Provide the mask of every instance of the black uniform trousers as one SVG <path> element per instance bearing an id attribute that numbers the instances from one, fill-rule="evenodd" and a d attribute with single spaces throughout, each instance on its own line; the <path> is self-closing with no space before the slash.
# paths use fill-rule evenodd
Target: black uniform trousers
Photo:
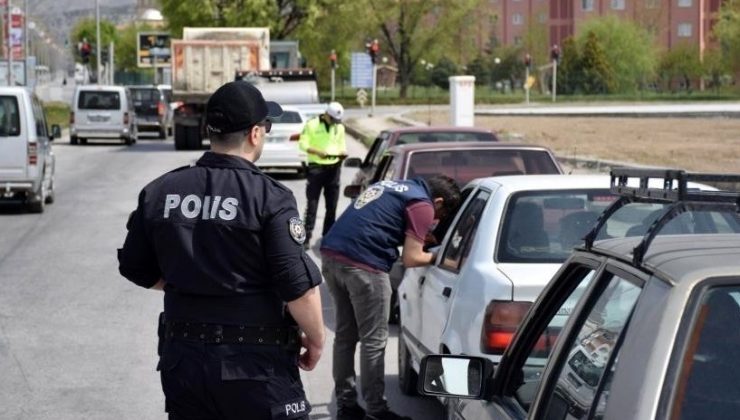
<path id="1" fill-rule="evenodd" d="M 298 351 L 270 345 L 204 343 L 172 339 L 164 342 L 158 368 L 166 401 L 166 409 L 170 420 L 243 420 L 297 419 L 307 420 L 311 408 L 305 397 L 297 366 Z"/>
<path id="2" fill-rule="evenodd" d="M 323 189 L 325 203 L 326 207 L 323 227 L 322 232 L 322 236 L 326 234 L 335 222 L 336 216 L 336 208 L 339 196 L 341 163 L 330 165 L 309 164 L 306 175 L 307 182 L 306 187 L 307 206 L 304 220 L 306 231 L 306 244 L 310 241 L 315 224 L 319 198 Z"/>

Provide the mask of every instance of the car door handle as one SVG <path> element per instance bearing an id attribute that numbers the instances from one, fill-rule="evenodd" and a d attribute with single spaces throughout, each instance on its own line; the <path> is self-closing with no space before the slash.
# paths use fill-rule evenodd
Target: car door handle
<path id="1" fill-rule="evenodd" d="M 421 287 L 424 283 L 426 279 L 425 276 L 421 276 L 419 279 L 419 284 Z"/>
<path id="2" fill-rule="evenodd" d="M 406 293 L 403 293 L 402 295 L 402 299 L 406 300 L 407 298 L 407 297 Z"/>
<path id="3" fill-rule="evenodd" d="M 449 298 L 451 295 L 452 289 L 449 287 L 445 287 L 442 292 L 442 295 L 447 298 Z"/>

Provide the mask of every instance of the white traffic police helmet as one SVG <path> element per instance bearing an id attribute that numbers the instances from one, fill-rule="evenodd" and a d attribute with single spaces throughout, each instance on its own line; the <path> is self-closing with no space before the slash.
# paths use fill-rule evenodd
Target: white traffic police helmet
<path id="1" fill-rule="evenodd" d="M 326 113 L 335 120 L 340 121 L 342 120 L 344 113 L 344 108 L 340 103 L 336 102 L 330 102 L 327 107 Z"/>

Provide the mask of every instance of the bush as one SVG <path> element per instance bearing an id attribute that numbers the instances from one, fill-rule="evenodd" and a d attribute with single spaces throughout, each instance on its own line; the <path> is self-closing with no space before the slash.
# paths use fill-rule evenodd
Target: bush
<path id="1" fill-rule="evenodd" d="M 52 124 L 57 124 L 66 129 L 69 125 L 70 113 L 70 106 L 64 102 L 47 102 L 43 104 L 48 127 L 50 128 Z"/>

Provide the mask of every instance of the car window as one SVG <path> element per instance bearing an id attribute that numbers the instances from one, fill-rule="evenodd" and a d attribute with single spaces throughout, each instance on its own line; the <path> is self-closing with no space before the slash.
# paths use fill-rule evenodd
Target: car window
<path id="1" fill-rule="evenodd" d="M 159 102 L 161 99 L 161 92 L 157 89 L 154 88 L 150 89 L 137 89 L 135 88 L 131 90 L 132 99 L 137 102 Z"/>
<path id="2" fill-rule="evenodd" d="M 595 275 L 595 269 L 585 266 L 577 266 L 568 278 L 567 284 L 576 285 L 571 290 L 562 294 L 560 303 L 554 305 L 549 317 L 549 322 L 540 324 L 545 325 L 535 343 L 527 353 L 527 357 L 522 359 L 522 366 L 517 368 L 522 372 L 521 381 L 515 383 L 514 395 L 524 410 L 528 410 L 541 380 L 543 370 L 549 359 L 560 333 L 568 318 L 573 311 L 584 292 L 588 287 Z"/>
<path id="3" fill-rule="evenodd" d="M 495 141 L 498 139 L 491 133 L 462 132 L 450 131 L 446 132 L 442 131 L 436 131 L 434 132 L 404 133 L 399 135 L 396 144 L 432 143 L 441 142 L 452 142 L 475 141 Z"/>
<path id="4" fill-rule="evenodd" d="M 490 197 L 490 191 L 479 190 L 476 194 L 469 202 L 467 206 L 460 215 L 445 248 L 440 267 L 453 271 L 457 271 L 461 268 L 469 253 L 483 211 L 487 202 Z"/>
<path id="5" fill-rule="evenodd" d="M 32 102 L 34 110 L 34 116 L 36 128 L 37 135 L 43 142 L 48 138 L 48 134 L 47 125 L 45 119 L 43 108 L 37 99 L 33 98 Z"/>
<path id="6" fill-rule="evenodd" d="M 120 96 L 118 92 L 104 91 L 81 91 L 78 100 L 78 109 L 101 110 L 117 110 L 121 108 Z"/>
<path id="7" fill-rule="evenodd" d="M 598 217 L 617 197 L 611 194 L 608 189 L 575 189 L 571 190 L 530 191 L 513 194 L 506 203 L 502 232 L 497 245 L 497 261 L 512 263 L 556 263 L 565 261 L 574 247 L 583 244 L 583 238 L 593 227 Z M 599 239 L 606 237 L 602 235 Z"/>
<path id="8" fill-rule="evenodd" d="M 658 235 L 692 234 L 705 233 L 740 233 L 740 215 L 736 213 L 726 213 L 714 211 L 688 211 L 677 216 L 671 220 L 659 231 Z M 666 210 L 667 204 L 631 203 L 621 208 L 608 219 L 606 228 L 601 230 L 609 237 L 643 236 L 656 219 L 660 217 Z"/>
<path id="9" fill-rule="evenodd" d="M 574 341 L 563 349 L 568 349 L 565 359 L 554 376 L 554 390 L 551 394 L 544 417 L 554 419 L 583 419 L 592 417 L 592 411 L 602 414 L 607 403 L 606 382 L 600 387 L 602 380 L 616 357 L 612 358 L 612 353 L 617 349 L 619 337 L 626 328 L 631 314 L 642 289 L 632 281 L 615 274 L 604 272 L 604 280 L 609 282 L 603 290 L 581 325 L 577 327 L 578 331 Z M 598 402 L 598 406 L 594 407 L 594 401 Z"/>
<path id="10" fill-rule="evenodd" d="M 710 288 L 703 293 L 689 337 L 686 353 L 682 358 L 681 372 L 674 405 L 672 419 L 689 419 L 706 418 L 709 412 L 714 419 L 728 419 L 737 418 L 740 411 L 740 389 L 737 385 L 737 373 L 740 369 L 740 331 L 737 327 L 740 323 L 740 286 Z"/>
<path id="11" fill-rule="evenodd" d="M 373 177 L 370 183 L 373 183 L 382 180 L 390 180 L 394 179 L 395 171 L 395 165 L 392 164 L 393 160 L 393 155 L 385 155 L 379 164 Z"/>
<path id="12" fill-rule="evenodd" d="M 556 174 L 560 171 L 547 152 L 534 150 L 503 150 L 465 149 L 455 150 L 447 149 L 443 150 L 423 151 L 412 152 L 407 171 L 406 178 L 421 177 L 427 179 L 435 175 L 442 173 L 452 177 L 461 187 L 473 179 L 495 175 L 534 174 Z"/>
<path id="13" fill-rule="evenodd" d="M 18 102 L 16 96 L 0 96 L 0 136 L 6 137 L 11 136 L 16 136 L 20 135 L 20 123 Z"/>
<path id="14" fill-rule="evenodd" d="M 368 155 L 367 162 L 373 165 L 378 165 L 383 157 L 384 153 L 389 146 L 389 138 L 391 136 L 387 133 L 382 133 L 376 140 Z"/>
<path id="15" fill-rule="evenodd" d="M 278 117 L 271 117 L 270 120 L 275 124 L 298 124 L 303 121 L 300 113 L 294 111 L 290 111 L 284 110 L 282 114 Z"/>

